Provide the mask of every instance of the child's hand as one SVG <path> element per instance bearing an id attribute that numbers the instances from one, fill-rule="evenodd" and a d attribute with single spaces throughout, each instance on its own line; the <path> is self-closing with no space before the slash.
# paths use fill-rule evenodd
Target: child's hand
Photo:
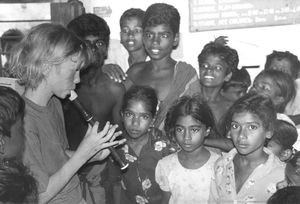
<path id="1" fill-rule="evenodd" d="M 228 41 L 228 36 L 220 36 L 218 37 L 213 41 L 217 44 L 222 45 L 224 46 L 227 45 Z"/>
<path id="2" fill-rule="evenodd" d="M 99 123 L 97 121 L 93 127 L 89 127 L 85 136 L 83 139 L 74 155 L 76 155 L 81 159 L 85 161 L 89 160 L 92 157 L 100 151 L 108 147 L 118 145 L 120 141 L 113 141 L 117 136 L 121 135 L 122 131 L 116 132 L 115 132 L 118 125 L 112 125 L 108 122 L 107 122 L 102 131 L 98 132 L 98 127 Z M 106 157 L 109 153 L 109 152 L 110 151 L 106 150 L 105 151 L 101 157 L 101 159 Z"/>
<path id="3" fill-rule="evenodd" d="M 106 64 L 102 66 L 102 71 L 110 77 L 110 79 L 115 80 L 113 81 L 118 82 L 120 83 L 124 80 L 126 80 L 127 74 L 123 72 L 123 71 L 119 65 L 115 64 Z"/>

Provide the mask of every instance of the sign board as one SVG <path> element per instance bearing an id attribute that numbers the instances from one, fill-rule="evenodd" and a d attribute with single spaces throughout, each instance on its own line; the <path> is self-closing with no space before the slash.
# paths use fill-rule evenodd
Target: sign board
<path id="1" fill-rule="evenodd" d="M 190 22 L 190 31 L 192 32 L 227 29 L 267 26 L 298 24 L 300 23 L 300 0 L 189 0 Z"/>

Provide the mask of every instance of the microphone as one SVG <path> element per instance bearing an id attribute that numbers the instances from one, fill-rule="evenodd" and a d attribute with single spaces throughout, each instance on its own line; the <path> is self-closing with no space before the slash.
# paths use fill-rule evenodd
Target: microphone
<path id="1" fill-rule="evenodd" d="M 80 112 L 85 120 L 87 122 L 93 126 L 94 125 L 96 121 L 92 115 L 86 111 L 78 99 L 78 96 L 76 92 L 72 90 L 71 91 L 71 96 L 70 94 L 69 100 L 73 102 L 73 103 L 77 108 Z M 121 170 L 123 170 L 127 168 L 129 164 L 123 161 L 117 152 L 113 147 L 108 147 L 111 153 L 111 154 L 115 160 L 116 161 L 117 161 L 120 166 Z"/>

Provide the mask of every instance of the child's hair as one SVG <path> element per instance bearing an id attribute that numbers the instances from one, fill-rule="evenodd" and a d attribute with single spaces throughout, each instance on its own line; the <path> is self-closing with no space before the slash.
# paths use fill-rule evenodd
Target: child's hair
<path id="1" fill-rule="evenodd" d="M 239 61 L 239 57 L 237 51 L 234 49 L 224 44 L 219 43 L 215 41 L 214 42 L 210 42 L 204 46 L 204 47 L 201 52 L 198 56 L 198 59 L 199 67 L 204 60 L 210 55 L 216 55 L 220 57 L 228 66 L 227 73 L 228 74 L 237 70 L 238 65 Z"/>
<path id="2" fill-rule="evenodd" d="M 14 160 L 10 160 L 4 161 L 0 164 L 0 202 L 3 203 L 24 203 L 22 204 L 29 203 L 27 204 L 33 203 L 37 203 L 38 194 L 36 181 L 30 173 L 28 168 L 23 165 L 20 161 Z"/>
<path id="3" fill-rule="evenodd" d="M 286 187 L 278 190 L 268 199 L 267 204 L 293 204 L 300 203 L 300 186 L 288 186 Z"/>
<path id="4" fill-rule="evenodd" d="M 156 92 L 154 89 L 148 86 L 142 86 L 134 85 L 136 86 L 132 86 L 128 91 L 127 90 L 123 98 L 123 101 L 121 110 L 122 112 L 126 110 L 126 109 L 132 101 L 143 101 L 149 110 L 149 111 L 152 115 L 154 118 L 155 115 L 158 103 L 158 100 Z"/>
<path id="5" fill-rule="evenodd" d="M 300 171 L 300 168 L 297 164 L 297 162 L 300 158 L 300 151 L 296 152 L 293 156 L 287 163 L 287 164 L 292 166 L 292 167 L 296 169 L 294 170 L 299 169 Z M 300 177 L 300 172 L 298 173 L 299 175 Z"/>
<path id="6" fill-rule="evenodd" d="M 79 52 L 79 54 L 83 62 L 82 66 L 91 61 L 90 60 L 92 55 L 89 51 L 84 42 L 79 39 L 76 35 L 61 25 L 49 23 L 43 23 L 31 28 L 19 45 L 15 47 L 10 59 L 10 63 L 12 75 L 19 79 L 20 84 L 25 86 L 25 88 L 30 88 L 35 89 L 44 79 L 47 73 L 53 66 L 61 64 L 67 57 Z"/>
<path id="7" fill-rule="evenodd" d="M 180 21 L 180 15 L 177 9 L 171 5 L 163 3 L 157 3 L 150 5 L 147 9 L 143 20 L 142 27 L 144 29 L 147 27 L 153 27 L 155 26 L 164 24 L 165 25 L 170 26 L 171 30 L 172 30 L 173 34 L 175 34 L 179 33 Z"/>
<path id="8" fill-rule="evenodd" d="M 281 113 L 284 112 L 285 108 L 289 101 L 293 100 L 294 99 L 296 94 L 296 90 L 294 82 L 291 77 L 287 74 L 277 70 L 262 70 L 256 77 L 256 78 L 261 77 L 267 77 L 272 79 L 275 84 L 279 87 L 280 91 L 279 97 L 280 96 L 282 96 L 284 100 L 275 108 L 278 110 L 276 111 Z"/>
<path id="9" fill-rule="evenodd" d="M 131 8 L 127 10 L 121 15 L 119 23 L 121 28 L 125 20 L 127 20 L 127 19 L 135 17 L 136 18 L 142 22 L 145 15 L 145 11 L 141 10 L 143 9 L 135 8 Z"/>
<path id="10" fill-rule="evenodd" d="M 206 128 L 211 128 L 211 132 L 216 130 L 214 116 L 210 108 L 207 104 L 200 96 L 196 95 L 194 96 L 183 96 L 176 100 L 173 104 L 169 109 L 167 114 L 165 122 L 164 129 L 167 135 L 171 141 L 175 141 L 175 133 L 174 135 L 175 127 L 176 123 L 179 117 L 184 116 L 189 116 L 189 115 L 206 126 Z"/>
<path id="11" fill-rule="evenodd" d="M 238 69 L 233 72 L 232 71 L 232 75 L 229 81 L 225 81 L 222 88 L 225 92 L 229 87 L 240 87 L 245 89 L 246 90 L 248 89 L 251 84 L 251 80 L 250 76 L 248 72 L 245 68 L 241 68 L 243 69 Z"/>
<path id="12" fill-rule="evenodd" d="M 11 136 L 10 132 L 11 126 L 15 124 L 18 119 L 23 119 L 25 110 L 25 103 L 21 96 L 14 90 L 12 88 L 8 87 L 0 86 L 0 135 L 3 136 L 9 137 Z"/>
<path id="13" fill-rule="evenodd" d="M 94 14 L 87 13 L 89 14 L 83 14 L 77 17 L 70 22 L 67 26 L 67 28 L 76 34 L 76 35 L 82 39 L 87 36 L 91 35 L 96 36 L 102 37 L 107 47 L 109 45 L 110 31 L 110 29 L 106 21 L 102 18 Z"/>
<path id="14" fill-rule="evenodd" d="M 278 120 L 278 118 L 275 122 L 274 131 L 273 135 L 271 139 L 275 142 L 281 146 L 282 146 L 283 150 L 291 149 L 292 151 L 293 147 L 293 144 L 297 141 L 298 135 L 296 127 L 289 123 L 283 120 Z"/>
<path id="15" fill-rule="evenodd" d="M 2 52 L 7 51 L 5 52 L 10 51 L 12 45 L 21 41 L 24 36 L 24 34 L 18 29 L 9 29 L 2 34 L 1 39 L 1 46 Z M 7 54 L 9 53 L 4 53 Z M 7 49 L 9 50 L 6 50 Z"/>
<path id="16" fill-rule="evenodd" d="M 295 79 L 299 77 L 298 76 L 300 69 L 300 62 L 297 56 L 292 53 L 288 51 L 282 52 L 284 51 L 273 51 L 271 54 L 267 55 L 267 57 L 265 65 L 265 69 L 267 70 L 271 68 L 270 66 L 272 62 L 273 59 L 283 60 L 284 59 L 288 60 L 291 64 L 292 77 Z"/>
<path id="17" fill-rule="evenodd" d="M 234 114 L 238 113 L 247 112 L 248 112 L 257 116 L 262 122 L 262 124 L 265 130 L 274 131 L 274 124 L 276 120 L 276 113 L 275 108 L 270 98 L 267 97 L 253 92 L 251 92 L 238 99 L 229 109 L 226 115 L 225 121 L 226 125 L 226 132 L 230 131 L 230 127 Z"/>

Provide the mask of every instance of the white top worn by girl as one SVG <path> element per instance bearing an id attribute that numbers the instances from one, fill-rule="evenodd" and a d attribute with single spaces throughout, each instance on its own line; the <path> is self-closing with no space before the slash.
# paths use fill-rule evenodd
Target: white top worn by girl
<path id="1" fill-rule="evenodd" d="M 170 192 L 172 194 L 170 198 L 169 204 L 199 204 L 208 203 L 209 193 L 210 188 L 211 178 L 213 174 L 213 170 L 215 161 L 219 158 L 219 155 L 211 151 L 210 152 L 210 158 L 204 165 L 197 169 L 187 169 L 182 166 L 179 161 L 177 153 L 175 153 L 165 157 L 158 162 L 156 169 L 156 175 L 155 173 L 156 181 L 162 190 Z"/>

